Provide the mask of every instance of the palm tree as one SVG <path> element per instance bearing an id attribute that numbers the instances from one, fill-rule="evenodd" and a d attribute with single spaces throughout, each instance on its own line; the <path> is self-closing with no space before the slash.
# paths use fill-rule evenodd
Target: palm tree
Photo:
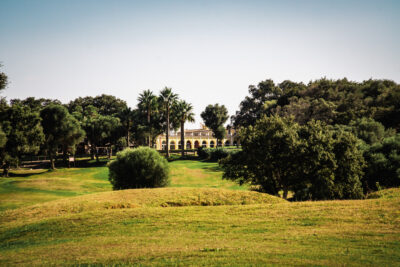
<path id="1" fill-rule="evenodd" d="M 147 117 L 148 135 L 148 146 L 151 147 L 151 137 L 152 133 L 151 124 L 151 116 L 152 112 L 156 109 L 157 105 L 157 97 L 150 90 L 146 90 L 140 94 L 138 99 L 139 103 L 138 105 L 139 109 L 147 113 Z"/>
<path id="2" fill-rule="evenodd" d="M 159 100 L 166 118 L 166 149 L 167 159 L 169 156 L 169 139 L 170 119 L 170 111 L 176 102 L 178 98 L 177 94 L 172 93 L 172 89 L 170 88 L 165 87 L 160 93 Z"/>
<path id="3" fill-rule="evenodd" d="M 127 146 L 128 148 L 130 145 L 130 132 L 131 124 L 133 120 L 134 111 L 130 108 L 128 107 L 124 109 L 118 114 L 118 115 L 124 127 L 126 132 L 126 137 L 125 135 Z"/>
<path id="4" fill-rule="evenodd" d="M 185 144 L 184 133 L 184 125 L 186 121 L 192 122 L 196 121 L 194 119 L 193 106 L 185 101 L 179 101 L 174 107 L 174 112 L 180 123 L 181 131 L 181 151 L 182 158 L 184 155 Z"/>

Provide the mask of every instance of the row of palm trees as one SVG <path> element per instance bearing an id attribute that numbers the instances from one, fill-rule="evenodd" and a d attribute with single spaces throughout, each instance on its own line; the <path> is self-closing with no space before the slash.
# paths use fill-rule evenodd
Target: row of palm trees
<path id="1" fill-rule="evenodd" d="M 147 141 L 149 146 L 151 146 L 153 134 L 151 124 L 152 116 L 154 112 L 162 112 L 164 116 L 165 123 L 166 143 L 169 144 L 169 133 L 170 129 L 175 127 L 177 122 L 180 124 L 181 132 L 181 144 L 186 144 L 185 143 L 184 136 L 184 125 L 186 121 L 194 122 L 193 106 L 189 103 L 183 100 L 179 100 L 178 95 L 172 92 L 171 88 L 166 87 L 161 90 L 158 97 L 153 94 L 149 89 L 144 91 L 139 95 L 138 102 L 139 100 L 138 108 L 146 113 L 147 117 L 148 131 L 148 137 Z M 167 144 L 166 149 L 167 158 L 170 156 L 169 150 L 169 146 Z M 183 157 L 184 155 L 184 145 L 181 145 L 181 151 Z M 173 116 L 173 120 L 171 124 L 171 116 Z"/>

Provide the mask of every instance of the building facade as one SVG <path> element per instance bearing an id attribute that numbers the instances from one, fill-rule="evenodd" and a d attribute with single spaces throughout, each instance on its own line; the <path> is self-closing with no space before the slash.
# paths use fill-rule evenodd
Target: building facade
<path id="1" fill-rule="evenodd" d="M 219 146 L 236 146 L 240 144 L 236 136 L 236 132 L 232 129 L 227 129 L 226 137 L 217 144 L 217 139 L 213 135 L 212 131 L 203 125 L 201 129 L 197 129 L 185 130 L 185 140 L 184 149 L 195 149 L 199 147 L 213 148 Z M 169 150 L 176 150 L 181 149 L 181 135 L 180 131 L 176 132 L 171 132 L 169 136 Z M 167 145 L 166 140 L 166 135 L 162 134 L 157 137 L 156 142 L 156 150 L 165 150 Z"/>

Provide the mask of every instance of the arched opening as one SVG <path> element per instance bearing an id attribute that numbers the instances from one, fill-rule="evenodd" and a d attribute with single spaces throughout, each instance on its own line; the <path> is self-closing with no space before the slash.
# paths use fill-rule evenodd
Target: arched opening
<path id="1" fill-rule="evenodd" d="M 198 148 L 200 146 L 199 141 L 196 140 L 194 144 L 194 148 Z"/>
<path id="2" fill-rule="evenodd" d="M 230 146 L 230 141 L 228 140 L 225 141 L 225 146 Z"/>
<path id="3" fill-rule="evenodd" d="M 186 149 L 191 149 L 192 147 L 191 141 L 187 141 L 186 144 Z"/>
<path id="4" fill-rule="evenodd" d="M 166 141 L 162 141 L 162 148 L 160 149 L 165 150 L 166 148 Z"/>
<path id="5" fill-rule="evenodd" d="M 218 141 L 218 147 L 222 147 L 222 141 Z"/>
<path id="6" fill-rule="evenodd" d="M 233 143 L 234 146 L 237 146 L 237 142 L 236 139 Z"/>
<path id="7" fill-rule="evenodd" d="M 202 142 L 202 147 L 207 147 L 207 142 L 205 141 Z"/>
<path id="8" fill-rule="evenodd" d="M 175 146 L 175 141 L 171 141 L 170 144 L 170 150 L 175 150 L 176 149 Z"/>
<path id="9" fill-rule="evenodd" d="M 182 141 L 179 141 L 178 144 L 178 149 L 182 149 Z"/>
<path id="10" fill-rule="evenodd" d="M 211 141 L 210 143 L 210 147 L 213 148 L 215 145 L 214 141 Z"/>

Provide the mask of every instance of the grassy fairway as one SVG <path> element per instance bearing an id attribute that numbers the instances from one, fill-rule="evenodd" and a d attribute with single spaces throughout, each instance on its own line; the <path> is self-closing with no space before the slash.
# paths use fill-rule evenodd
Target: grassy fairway
<path id="1" fill-rule="evenodd" d="M 108 209 L 102 204 L 111 197 L 110 193 L 101 193 L 83 197 L 71 204 L 70 209 L 62 211 L 59 201 L 36 205 L 34 213 L 30 207 L 3 212 L 1 217 L 0 240 L 0 265 L 27 264 L 47 265 L 52 264 L 131 264 L 160 266 L 171 265 L 198 265 L 202 266 L 217 265 L 263 265 L 267 264 L 290 265 L 318 265 L 322 266 L 357 265 L 394 266 L 400 262 L 400 199 L 396 197 L 353 201 L 330 201 L 290 203 L 271 199 L 273 203 L 245 205 L 168 207 L 157 207 L 150 203 L 135 207 L 126 205 Z M 94 195 L 97 195 L 97 208 L 85 210 L 80 208 L 86 204 L 95 202 Z M 163 197 L 168 198 L 168 190 L 172 190 L 169 197 L 175 198 L 178 190 L 166 188 Z M 52 206 L 57 208 L 58 212 L 54 213 Z M 152 193 L 154 197 L 158 197 L 158 193 Z M 111 192 L 124 195 L 124 192 Z"/>
<path id="2" fill-rule="evenodd" d="M 75 168 L 64 168 L 53 171 L 41 170 L 21 170 L 12 172 L 12 177 L 8 178 L 0 178 L 0 211 L 49 201 L 63 198 L 82 195 L 99 192 L 109 191 L 113 190 L 108 180 L 108 168 L 104 166 L 99 167 Z M 221 179 L 222 173 L 217 163 L 205 162 L 193 160 L 183 160 L 170 162 L 171 174 L 171 182 L 170 187 L 197 187 L 235 189 L 246 190 L 247 186 L 239 186 L 233 182 Z"/>
<path id="3" fill-rule="evenodd" d="M 105 167 L 93 167 L 91 168 L 82 168 L 60 169 L 54 171 L 40 170 L 21 170 L 12 172 L 12 177 L 8 178 L 0 178 L 0 210 L 10 209 L 33 204 L 45 202 L 62 198 L 76 196 L 96 192 L 111 191 L 112 187 L 107 179 L 109 170 Z"/>
<path id="4" fill-rule="evenodd" d="M 53 172 L 41 171 L 20 171 L 17 176 L 0 179 L 0 208 L 0 265 L 60 265 L 67 264 L 98 265 L 185 266 L 315 265 L 321 266 L 354 265 L 397 266 L 400 262 L 400 189 L 389 189 L 370 195 L 371 199 L 347 201 L 290 202 L 265 194 L 242 190 L 230 182 L 222 180 L 217 164 L 189 160 L 170 162 L 172 179 L 170 188 L 111 191 L 106 167 L 71 169 L 61 169 Z"/>
<path id="5" fill-rule="evenodd" d="M 249 188 L 246 186 L 240 186 L 233 182 L 232 181 L 222 180 L 222 171 L 219 167 L 217 163 L 212 162 L 208 162 L 193 160 L 178 160 L 176 161 L 170 162 L 171 174 L 171 187 L 198 187 L 217 188 L 221 188 L 239 190 L 246 190 Z"/>

